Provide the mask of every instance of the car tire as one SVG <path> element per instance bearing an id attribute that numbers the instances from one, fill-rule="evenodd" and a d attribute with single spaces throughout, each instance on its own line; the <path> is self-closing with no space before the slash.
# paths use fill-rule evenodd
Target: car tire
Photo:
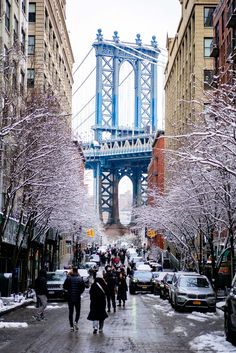
<path id="1" fill-rule="evenodd" d="M 228 312 L 229 311 L 225 311 L 224 320 L 224 328 L 226 340 L 232 343 L 235 342 L 234 333 L 231 328 L 232 324 L 230 316 Z"/>
<path id="2" fill-rule="evenodd" d="M 133 295 L 135 294 L 135 290 L 131 288 L 130 287 L 129 292 L 132 296 Z"/>

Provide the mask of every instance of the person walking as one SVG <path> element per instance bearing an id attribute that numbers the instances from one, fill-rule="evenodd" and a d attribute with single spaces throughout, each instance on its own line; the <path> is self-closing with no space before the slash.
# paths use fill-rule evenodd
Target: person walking
<path id="1" fill-rule="evenodd" d="M 78 322 L 80 317 L 81 303 L 81 294 L 84 292 L 85 288 L 85 284 L 81 276 L 79 275 L 78 270 L 76 267 L 72 267 L 72 272 L 65 280 L 63 287 L 67 292 L 67 296 L 69 312 L 69 320 L 70 328 L 71 332 L 76 331 L 78 331 Z M 75 310 L 75 321 L 73 320 L 74 312 L 74 308 Z"/>
<path id="2" fill-rule="evenodd" d="M 48 293 L 47 284 L 47 273 L 45 269 L 41 269 L 39 272 L 39 274 L 35 281 L 35 289 L 37 300 L 37 304 L 38 306 L 37 311 L 35 315 L 33 315 L 33 318 L 39 321 L 41 320 L 45 320 L 45 316 L 44 313 L 47 306 L 47 297 Z"/>
<path id="3" fill-rule="evenodd" d="M 117 299 L 119 302 L 118 306 L 121 306 L 121 302 L 123 302 L 123 307 L 125 307 L 125 302 L 127 299 L 127 294 L 128 286 L 127 288 L 126 278 L 125 269 L 123 268 L 121 268 L 119 273 L 118 276 L 118 288 Z"/>
<path id="4" fill-rule="evenodd" d="M 108 287 L 107 306 L 108 310 L 106 311 L 110 312 L 111 310 L 111 301 L 114 312 L 116 312 L 116 301 L 115 297 L 116 291 L 117 281 L 116 274 L 114 270 L 115 269 L 108 265 L 105 268 L 105 272 L 103 275 L 103 277 Z"/>
<path id="5" fill-rule="evenodd" d="M 93 321 L 93 332 L 95 335 L 98 331 L 101 332 L 103 331 L 104 321 L 108 316 L 107 312 L 106 311 L 106 298 L 108 294 L 108 288 L 103 278 L 99 277 L 96 277 L 93 284 L 91 285 L 90 292 L 90 311 L 87 318 L 88 320 Z"/>

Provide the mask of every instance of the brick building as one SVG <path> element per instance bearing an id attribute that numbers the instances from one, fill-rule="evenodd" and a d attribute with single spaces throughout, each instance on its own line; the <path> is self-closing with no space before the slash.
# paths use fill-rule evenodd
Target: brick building
<path id="1" fill-rule="evenodd" d="M 223 82 L 229 81 L 232 74 L 231 70 L 236 70 L 236 4 L 235 0 L 221 0 L 215 11 L 213 15 L 213 19 L 214 37 L 211 46 L 211 55 L 215 60 L 215 73 L 220 76 L 220 81 Z"/>

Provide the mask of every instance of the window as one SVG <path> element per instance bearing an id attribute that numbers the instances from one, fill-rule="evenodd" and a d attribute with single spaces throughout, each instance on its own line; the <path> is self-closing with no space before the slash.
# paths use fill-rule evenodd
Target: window
<path id="1" fill-rule="evenodd" d="M 22 10 L 25 14 L 26 12 L 26 0 L 22 0 Z"/>
<path id="2" fill-rule="evenodd" d="M 33 69 L 27 69 L 27 86 L 32 88 L 33 86 L 34 88 L 35 74 L 35 70 Z"/>
<path id="3" fill-rule="evenodd" d="M 17 42 L 18 36 L 18 21 L 15 15 L 14 18 L 14 42 Z"/>
<path id="4" fill-rule="evenodd" d="M 22 27 L 21 32 L 21 47 L 22 53 L 25 53 L 25 32 Z"/>
<path id="5" fill-rule="evenodd" d="M 28 38 L 28 54 L 30 55 L 34 55 L 35 53 L 35 36 L 33 35 L 29 35 Z"/>
<path id="6" fill-rule="evenodd" d="M 210 49 L 212 41 L 212 37 L 210 38 L 204 38 L 204 57 L 210 57 L 210 51 L 211 51 Z"/>
<path id="7" fill-rule="evenodd" d="M 17 89 L 17 64 L 14 60 L 13 64 L 12 79 L 12 85 L 13 91 L 16 91 Z"/>
<path id="8" fill-rule="evenodd" d="M 24 86 L 25 74 L 22 70 L 21 72 L 20 85 L 20 92 L 23 96 L 24 92 Z"/>
<path id="9" fill-rule="evenodd" d="M 29 22 L 35 22 L 36 20 L 36 3 L 29 3 L 29 13 L 28 18 Z"/>
<path id="10" fill-rule="evenodd" d="M 205 90 L 210 89 L 213 82 L 213 77 L 214 75 L 213 70 L 209 70 L 205 69 L 204 72 L 204 88 Z"/>
<path id="11" fill-rule="evenodd" d="M 4 78 L 9 79 L 9 52 L 7 47 L 5 45 L 4 47 Z"/>
<path id="12" fill-rule="evenodd" d="M 213 15 L 215 8 L 216 7 L 204 7 L 204 27 L 212 27 L 213 25 Z"/>
<path id="13" fill-rule="evenodd" d="M 5 20 L 5 26 L 8 31 L 10 31 L 10 16 L 11 6 L 8 0 L 6 0 L 6 5 Z"/>

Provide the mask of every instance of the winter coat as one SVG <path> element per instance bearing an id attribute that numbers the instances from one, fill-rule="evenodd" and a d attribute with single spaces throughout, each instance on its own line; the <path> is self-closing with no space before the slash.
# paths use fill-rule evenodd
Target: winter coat
<path id="1" fill-rule="evenodd" d="M 68 301 L 69 302 L 76 303 L 80 301 L 80 297 L 83 292 L 84 292 L 85 288 L 85 284 L 82 278 L 77 274 L 70 274 L 72 275 L 68 275 L 64 283 L 63 288 L 68 291 L 67 297 Z"/>
<path id="2" fill-rule="evenodd" d="M 97 320 L 105 320 L 108 316 L 106 312 L 106 297 L 108 294 L 108 288 L 105 282 L 102 278 L 96 278 L 90 289 L 90 311 L 88 316 L 87 319 L 92 321 Z M 102 289 L 100 287 L 101 285 Z"/>
<path id="3" fill-rule="evenodd" d="M 35 283 L 35 291 L 37 296 L 40 295 L 48 295 L 47 282 L 46 275 L 46 271 L 41 270 L 38 277 L 36 278 Z"/>
<path id="4" fill-rule="evenodd" d="M 111 271 L 107 271 L 108 272 L 104 273 L 104 276 L 103 277 L 108 287 L 109 293 L 110 294 L 111 294 L 115 293 L 115 289 L 117 284 L 117 280 L 115 272 Z"/>
<path id="5" fill-rule="evenodd" d="M 122 273 L 120 273 L 118 277 L 118 287 L 117 300 L 123 300 L 121 301 L 127 300 L 127 291 L 128 289 L 126 281 L 126 275 Z"/>

